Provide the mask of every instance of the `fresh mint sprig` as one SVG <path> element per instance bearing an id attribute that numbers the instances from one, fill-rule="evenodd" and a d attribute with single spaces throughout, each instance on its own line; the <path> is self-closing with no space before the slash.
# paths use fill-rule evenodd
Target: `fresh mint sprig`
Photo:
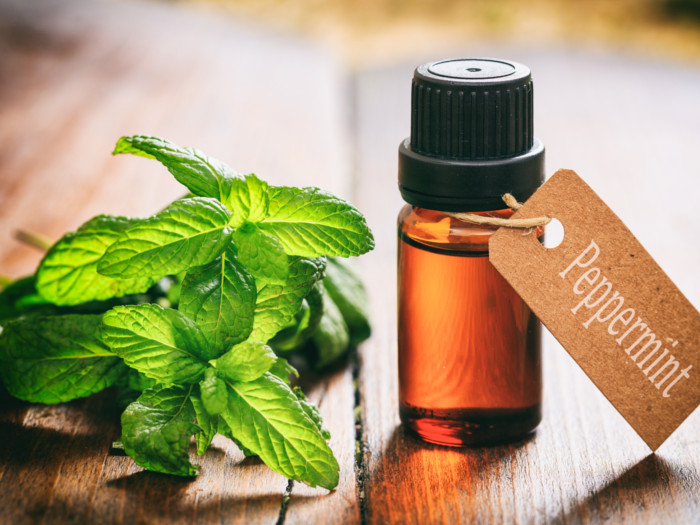
<path id="1" fill-rule="evenodd" d="M 334 360 L 369 335 L 364 288 L 355 274 L 333 257 L 358 256 L 374 248 L 373 237 L 361 213 L 345 201 L 317 188 L 273 187 L 252 174 L 242 175 L 195 149 L 181 147 L 158 137 L 134 136 L 119 139 L 113 154 L 132 154 L 160 161 L 191 193 L 152 216 L 141 219 L 98 215 L 51 246 L 34 276 L 19 281 L 0 293 L 0 375 L 10 394 L 29 401 L 55 403 L 89 395 L 116 384 L 131 401 L 122 415 L 122 442 L 125 452 L 146 469 L 184 476 L 195 476 L 200 469 L 189 461 L 189 442 L 194 435 L 198 455 L 204 454 L 216 433 L 231 439 L 248 455 L 258 455 L 270 468 L 290 478 L 331 489 L 338 485 L 339 467 L 326 441 L 330 438 L 317 409 L 288 380 L 297 371 L 279 354 L 303 356 L 317 369 Z"/>

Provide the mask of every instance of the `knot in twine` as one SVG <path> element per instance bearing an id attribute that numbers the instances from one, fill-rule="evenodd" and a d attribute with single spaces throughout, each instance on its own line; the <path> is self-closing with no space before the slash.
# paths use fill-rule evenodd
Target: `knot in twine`
<path id="1" fill-rule="evenodd" d="M 494 217 L 462 212 L 442 212 L 447 215 L 462 221 L 476 224 L 515 228 L 523 228 L 523 229 L 547 225 L 552 219 L 548 216 L 523 219 L 517 219 Z M 501 197 L 508 207 L 517 211 L 522 205 L 510 193 L 506 193 Z"/>

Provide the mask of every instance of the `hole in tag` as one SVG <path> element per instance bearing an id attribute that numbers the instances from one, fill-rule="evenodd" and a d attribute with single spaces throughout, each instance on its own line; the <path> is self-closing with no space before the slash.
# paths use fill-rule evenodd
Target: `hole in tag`
<path id="1" fill-rule="evenodd" d="M 545 226 L 544 241 L 543 243 L 545 248 L 550 249 L 558 247 L 564 239 L 564 228 L 562 223 L 557 218 L 552 218 L 551 222 Z"/>

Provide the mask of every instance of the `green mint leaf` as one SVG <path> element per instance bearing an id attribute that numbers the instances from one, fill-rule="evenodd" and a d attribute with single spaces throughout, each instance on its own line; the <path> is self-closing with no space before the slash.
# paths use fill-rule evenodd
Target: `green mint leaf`
<path id="1" fill-rule="evenodd" d="M 36 295 L 35 282 L 35 278 L 33 275 L 24 277 L 13 282 L 3 289 L 0 293 L 0 321 L 17 317 L 25 313 L 26 308 L 22 299 Z"/>
<path id="2" fill-rule="evenodd" d="M 155 159 L 155 156 L 138 147 L 131 145 L 132 140 L 140 141 L 138 139 L 151 139 L 154 143 L 158 141 L 170 143 L 164 139 L 160 139 L 156 137 L 135 136 L 133 137 L 121 137 L 118 141 L 111 155 L 124 154 L 130 154 L 150 159 Z"/>
<path id="3" fill-rule="evenodd" d="M 230 428 L 224 420 L 223 418 L 219 417 L 218 433 L 234 442 L 237 447 L 242 451 L 245 457 L 255 457 L 258 455 L 252 451 L 248 449 L 238 440 L 234 437 Z"/>
<path id="4" fill-rule="evenodd" d="M 146 376 L 137 370 L 132 368 L 128 368 L 128 372 L 122 379 L 120 385 L 134 391 L 142 392 L 157 385 L 156 381 Z"/>
<path id="5" fill-rule="evenodd" d="M 191 148 L 182 148 L 164 139 L 153 137 L 137 135 L 138 136 L 124 137 L 120 138 L 112 154 L 120 154 L 125 153 L 138 155 L 157 160 L 166 167 L 179 183 L 185 185 L 194 195 L 222 200 L 223 195 L 228 193 L 226 179 L 238 177 L 233 170 L 223 163 L 207 156 L 197 149 Z"/>
<path id="6" fill-rule="evenodd" d="M 200 397 L 193 396 L 192 401 L 196 411 L 199 425 L 202 429 L 196 436 L 198 454 L 202 454 L 201 450 L 206 450 L 216 432 L 232 440 L 244 454 L 246 457 L 257 456 L 253 452 L 246 448 L 234 437 L 230 428 L 219 415 L 226 411 L 228 406 L 228 393 L 226 384 L 217 374 L 213 368 L 208 368 L 204 379 L 200 384 Z M 199 424 L 200 419 L 204 425 Z"/>
<path id="7" fill-rule="evenodd" d="M 119 358 L 114 355 L 101 341 L 99 332 L 101 320 L 100 315 L 72 315 L 21 318 L 6 322 L 0 331 L 0 375 L 7 389 L 13 396 L 30 402 L 58 403 L 90 395 L 114 384 L 126 373 L 127 369 Z"/>
<path id="8" fill-rule="evenodd" d="M 220 200 L 225 204 L 232 213 L 230 225 L 236 229 L 245 222 L 255 223 L 261 221 L 267 217 L 269 204 L 268 187 L 267 183 L 258 179 L 253 173 L 242 177 L 230 177 L 226 179 L 222 196 Z"/>
<path id="9" fill-rule="evenodd" d="M 97 264 L 97 271 L 104 275 L 121 278 L 134 277 L 158 279 L 166 275 L 177 274 L 192 267 L 207 264 L 221 254 L 230 241 L 231 228 L 227 226 L 230 214 L 226 208 L 216 200 L 199 197 L 175 201 L 163 211 L 150 218 L 144 220 L 123 232 L 117 241 L 109 247 Z"/>
<path id="10" fill-rule="evenodd" d="M 259 226 L 262 230 L 278 238 L 287 254 L 302 256 L 318 256 L 322 255 L 341 256 L 359 255 L 370 251 L 374 246 L 373 236 L 362 214 L 348 203 L 318 188 L 270 187 L 270 201 L 268 215 Z"/>
<path id="11" fill-rule="evenodd" d="M 254 174 L 240 175 L 224 163 L 193 148 L 182 148 L 164 139 L 145 136 L 122 137 L 118 142 L 112 154 L 133 154 L 157 160 L 167 168 L 174 177 L 195 195 L 217 199 L 231 210 L 231 226 L 236 228 L 245 222 L 259 222 L 267 216 L 269 200 L 267 183 L 257 178 Z"/>
<path id="12" fill-rule="evenodd" d="M 212 345 L 217 356 L 230 349 L 232 345 L 245 340 L 252 332 L 257 292 L 254 278 L 236 257 L 234 248 L 230 245 L 221 256 L 210 263 L 190 270 L 183 281 L 180 295 L 179 310 L 195 321 Z"/>
<path id="13" fill-rule="evenodd" d="M 336 360 L 345 353 L 349 346 L 349 331 L 340 311 L 325 289 L 323 287 L 323 301 L 324 309 L 322 318 L 317 328 L 311 336 L 311 341 L 316 353 L 316 358 L 314 361 L 314 366 L 319 369 L 331 363 Z"/>
<path id="14" fill-rule="evenodd" d="M 227 423 L 232 435 L 247 449 L 258 456 L 273 470 L 289 478 L 302 481 L 313 487 L 318 485 L 331 490 L 337 486 L 339 478 L 339 466 L 331 450 L 316 424 L 303 408 L 294 392 L 280 379 L 268 372 L 254 381 L 237 383 L 228 382 L 228 408 L 220 417 Z"/>
<path id="15" fill-rule="evenodd" d="M 198 327 L 188 318 L 176 310 L 166 309 L 154 304 L 145 304 L 136 306 L 117 306 L 103 315 L 102 340 L 131 367 L 160 383 L 167 384 L 196 382 L 204 373 L 208 360 L 214 357 L 210 345 Z"/>
<path id="16" fill-rule="evenodd" d="M 195 413 L 196 423 L 199 428 L 195 434 L 195 437 L 198 455 L 203 455 L 210 445 L 213 438 L 218 431 L 219 418 L 214 415 L 210 415 L 204 406 L 200 393 L 193 391 L 190 397 L 191 402 Z"/>
<path id="17" fill-rule="evenodd" d="M 173 277 L 167 277 L 149 288 L 145 294 L 132 294 L 101 301 L 92 301 L 70 306 L 58 306 L 48 301 L 37 293 L 34 286 L 34 276 L 27 276 L 13 283 L 0 294 L 0 326 L 3 320 L 20 317 L 77 314 L 101 314 L 118 305 L 137 304 L 149 301 L 167 304 L 166 291 L 168 283 Z"/>
<path id="18" fill-rule="evenodd" d="M 116 402 L 123 409 L 138 398 L 143 391 L 156 386 L 157 382 L 134 369 L 126 367 L 127 372 L 116 385 L 118 388 Z"/>
<path id="19" fill-rule="evenodd" d="M 256 341 L 266 342 L 282 329 L 294 323 L 295 315 L 301 306 L 303 300 L 317 281 L 322 278 L 326 263 L 324 258 L 290 258 L 289 275 L 284 285 L 266 284 L 258 289 L 253 331 L 249 339 Z"/>
<path id="20" fill-rule="evenodd" d="M 237 257 L 245 266 L 255 278 L 258 288 L 265 284 L 284 284 L 289 274 L 289 265 L 288 258 L 280 242 L 274 237 L 265 233 L 254 224 L 246 223 L 233 233 L 232 237 L 237 249 Z"/>
<path id="21" fill-rule="evenodd" d="M 290 384 L 290 376 L 297 378 L 299 378 L 299 372 L 284 358 L 278 357 L 276 361 L 272 366 L 269 371 L 270 374 L 276 376 L 289 386 Z"/>
<path id="22" fill-rule="evenodd" d="M 231 381 L 238 382 L 245 382 L 254 380 L 261 376 L 270 369 L 277 360 L 277 357 L 271 348 L 263 343 L 246 341 L 235 345 L 231 350 L 214 361 L 213 364 L 221 376 Z"/>
<path id="23" fill-rule="evenodd" d="M 301 388 L 297 386 L 292 389 L 304 411 L 314 423 L 325 440 L 329 440 L 331 436 L 330 432 L 323 424 L 322 418 L 317 407 L 310 402 L 308 400 Z"/>
<path id="24" fill-rule="evenodd" d="M 227 395 L 226 386 L 224 382 L 217 374 L 215 369 L 211 368 L 207 368 L 204 379 L 200 383 L 201 398 L 205 409 L 209 414 L 214 415 L 220 414 L 226 410 L 227 402 Z"/>
<path id="25" fill-rule="evenodd" d="M 38 294 L 25 295 L 15 302 L 15 306 L 21 311 L 33 313 L 36 309 L 41 310 L 47 309 L 47 313 L 51 311 L 57 311 L 59 307 L 57 307 Z"/>
<path id="26" fill-rule="evenodd" d="M 370 336 L 371 330 L 369 319 L 369 305 L 366 291 L 360 278 L 351 266 L 348 261 L 336 258 L 329 258 L 323 285 L 330 296 L 339 309 L 350 332 L 350 343 L 354 346 L 365 340 Z"/>
<path id="27" fill-rule="evenodd" d="M 41 262 L 37 272 L 36 287 L 41 296 L 56 305 L 75 305 L 94 300 L 103 300 L 128 294 L 145 292 L 157 280 L 151 277 L 136 276 L 124 279 L 105 276 L 97 273 L 97 262 L 124 231 L 138 223 L 140 219 L 100 215 L 83 224 L 77 231 L 65 235 L 51 247 Z"/>
<path id="28" fill-rule="evenodd" d="M 134 402 L 127 407 L 121 417 L 122 431 L 122 440 L 125 451 L 139 465 L 153 471 L 184 476 L 197 476 L 200 467 L 190 464 L 188 452 L 190 437 L 200 429 L 194 424 L 195 411 L 190 400 L 194 385 L 165 387 L 159 386 L 147 390 Z"/>
<path id="29" fill-rule="evenodd" d="M 291 352 L 303 346 L 309 339 L 318 326 L 323 315 L 323 301 L 322 284 L 317 281 L 311 289 L 308 294 L 304 299 L 300 308 L 295 315 L 295 324 L 284 329 L 277 333 L 274 338 L 270 341 L 270 346 L 278 353 Z"/>
<path id="30" fill-rule="evenodd" d="M 181 292 L 182 287 L 182 283 L 186 274 L 184 272 L 174 276 L 170 276 L 168 285 L 165 293 L 165 297 L 170 305 L 170 306 L 174 308 L 178 308 Z"/>

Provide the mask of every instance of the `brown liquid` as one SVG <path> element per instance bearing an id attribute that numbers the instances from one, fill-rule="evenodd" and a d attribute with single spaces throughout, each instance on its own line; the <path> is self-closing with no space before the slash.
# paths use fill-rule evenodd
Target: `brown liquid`
<path id="1" fill-rule="evenodd" d="M 488 261 L 488 239 L 496 228 L 466 224 L 439 213 L 408 206 L 399 217 L 398 291 L 400 414 L 403 423 L 427 441 L 454 446 L 495 442 L 519 438 L 531 432 L 540 421 L 541 384 L 540 323 L 520 298 Z M 490 214 L 508 217 L 512 212 L 504 210 Z"/>

